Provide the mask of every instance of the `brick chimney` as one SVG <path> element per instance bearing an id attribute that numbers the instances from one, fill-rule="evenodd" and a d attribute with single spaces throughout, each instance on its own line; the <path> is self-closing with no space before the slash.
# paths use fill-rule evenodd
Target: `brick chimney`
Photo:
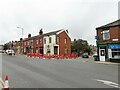
<path id="1" fill-rule="evenodd" d="M 39 35 L 42 35 L 43 33 L 42 27 L 39 32 Z"/>
<path id="2" fill-rule="evenodd" d="M 28 38 L 32 37 L 31 36 L 31 34 L 28 34 Z"/>

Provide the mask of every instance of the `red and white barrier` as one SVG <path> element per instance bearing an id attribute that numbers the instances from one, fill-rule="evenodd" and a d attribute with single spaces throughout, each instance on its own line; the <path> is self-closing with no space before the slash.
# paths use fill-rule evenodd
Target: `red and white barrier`
<path id="1" fill-rule="evenodd" d="M 77 54 L 73 54 L 61 55 L 50 55 L 46 54 L 34 53 L 27 53 L 27 57 L 41 58 L 42 58 L 46 59 L 45 58 L 49 59 L 53 58 L 58 59 L 62 59 L 66 58 L 69 59 L 74 58 L 74 59 L 78 57 L 78 55 Z"/>

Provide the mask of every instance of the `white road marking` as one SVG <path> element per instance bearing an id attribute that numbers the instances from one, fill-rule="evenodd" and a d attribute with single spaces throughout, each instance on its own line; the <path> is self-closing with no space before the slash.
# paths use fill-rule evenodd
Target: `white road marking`
<path id="1" fill-rule="evenodd" d="M 106 85 L 111 86 L 116 88 L 120 88 L 119 85 L 120 84 L 115 83 L 110 81 L 97 79 L 92 79 L 103 83 Z"/>
<path id="2" fill-rule="evenodd" d="M 4 83 L 2 79 L 0 77 L 0 90 L 4 87 Z"/>

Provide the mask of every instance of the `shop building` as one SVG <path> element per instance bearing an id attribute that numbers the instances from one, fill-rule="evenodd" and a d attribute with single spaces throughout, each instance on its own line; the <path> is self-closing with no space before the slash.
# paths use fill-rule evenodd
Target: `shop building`
<path id="1" fill-rule="evenodd" d="M 97 28 L 96 29 L 97 34 L 96 39 L 97 49 L 98 57 L 100 61 L 115 61 L 120 62 L 120 20 L 116 20 L 118 21 L 115 21 L 111 23 L 107 24 Z"/>

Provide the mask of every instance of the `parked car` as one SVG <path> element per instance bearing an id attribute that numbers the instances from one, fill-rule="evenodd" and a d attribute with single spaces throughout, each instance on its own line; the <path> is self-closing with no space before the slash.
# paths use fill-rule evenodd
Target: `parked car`
<path id="1" fill-rule="evenodd" d="M 6 50 L 6 54 L 11 55 L 15 55 L 15 54 L 14 50 Z"/>
<path id="2" fill-rule="evenodd" d="M 4 50 L 0 50 L 0 53 L 4 53 L 6 51 Z"/>
<path id="3" fill-rule="evenodd" d="M 0 53 L 2 53 L 2 50 L 0 50 Z"/>
<path id="4" fill-rule="evenodd" d="M 82 56 L 82 58 L 89 58 L 89 57 L 88 53 L 83 53 Z"/>
<path id="5" fill-rule="evenodd" d="M 98 54 L 96 52 L 94 55 L 93 53 L 94 61 L 98 61 Z"/>

